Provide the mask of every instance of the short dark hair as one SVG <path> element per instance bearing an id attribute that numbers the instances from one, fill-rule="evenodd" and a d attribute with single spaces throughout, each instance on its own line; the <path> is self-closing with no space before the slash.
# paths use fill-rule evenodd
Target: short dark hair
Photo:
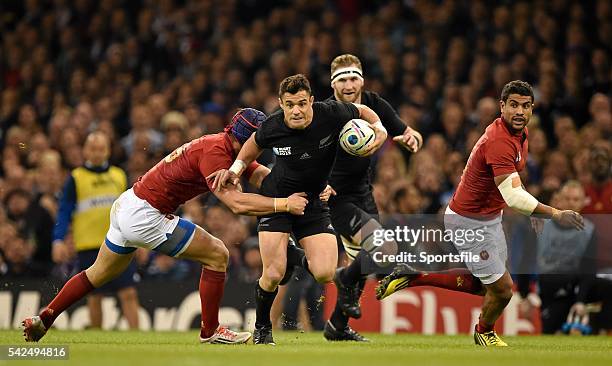
<path id="1" fill-rule="evenodd" d="M 517 94 L 523 96 L 530 96 L 532 104 L 534 101 L 534 95 L 532 86 L 528 83 L 524 81 L 519 80 L 515 80 L 509 82 L 503 87 L 501 95 L 501 101 L 507 102 L 509 95 L 513 94 Z"/>
<path id="2" fill-rule="evenodd" d="M 279 98 L 282 98 L 282 95 L 285 93 L 295 94 L 302 90 L 306 91 L 310 95 L 312 95 L 312 92 L 309 81 L 305 75 L 301 74 L 297 74 L 288 77 L 283 80 L 280 84 L 279 91 Z"/>

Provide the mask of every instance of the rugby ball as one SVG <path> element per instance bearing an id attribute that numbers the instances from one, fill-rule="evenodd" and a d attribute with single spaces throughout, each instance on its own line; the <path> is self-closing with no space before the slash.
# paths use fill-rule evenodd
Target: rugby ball
<path id="1" fill-rule="evenodd" d="M 375 134 L 373 129 L 369 125 L 367 121 L 360 119 L 352 119 L 344 125 L 339 136 L 339 143 L 343 150 L 352 155 L 357 156 L 363 156 L 366 149 L 375 139 Z"/>

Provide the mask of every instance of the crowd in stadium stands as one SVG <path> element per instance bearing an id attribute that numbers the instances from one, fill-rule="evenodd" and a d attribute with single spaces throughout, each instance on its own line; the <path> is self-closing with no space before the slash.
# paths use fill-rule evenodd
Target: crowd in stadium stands
<path id="1" fill-rule="evenodd" d="M 424 134 L 425 144 L 421 152 L 411 156 L 389 143 L 378 155 L 373 186 L 380 213 L 437 213 L 446 205 L 459 180 L 470 151 L 488 123 L 499 115 L 499 96 L 504 83 L 518 78 L 534 85 L 536 107 L 529 129 L 529 161 L 523 179 L 529 191 L 547 203 L 568 179 L 576 179 L 586 190 L 589 213 L 612 213 L 610 163 L 612 128 L 612 3 L 607 0 L 579 1 L 431 1 L 297 0 L 293 1 L 171 0 L 49 0 L 3 1 L 0 7 L 0 154 L 0 274 L 7 276 L 44 276 L 54 269 L 50 254 L 52 226 L 58 209 L 58 195 L 70 170 L 83 164 L 81 148 L 88 131 L 104 130 L 113 140 L 111 163 L 125 168 L 130 185 L 166 154 L 186 142 L 203 134 L 220 132 L 238 107 L 250 106 L 270 113 L 277 108 L 277 86 L 284 77 L 299 72 L 309 76 L 317 101 L 330 97 L 330 61 L 342 52 L 356 54 L 363 63 L 366 89 L 377 92 L 392 103 L 404 121 Z M 258 277 L 260 262 L 252 240 L 255 219 L 236 216 L 205 196 L 187 203 L 181 213 L 225 242 L 231 251 L 230 273 L 250 281 Z M 147 254 L 138 256 L 143 276 L 181 278 L 197 275 L 198 270 L 171 258 Z M 607 156 L 608 167 L 602 183 L 594 180 L 592 159 L 596 154 Z M 602 240 L 597 255 L 612 251 Z"/>

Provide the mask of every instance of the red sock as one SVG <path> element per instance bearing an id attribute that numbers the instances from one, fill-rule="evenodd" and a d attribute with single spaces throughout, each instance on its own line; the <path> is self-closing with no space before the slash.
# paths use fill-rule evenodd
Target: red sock
<path id="1" fill-rule="evenodd" d="M 207 338 L 212 336 L 219 325 L 218 315 L 221 299 L 223 295 L 225 282 L 225 272 L 214 271 L 204 268 L 202 270 L 199 288 L 202 309 L 201 322 L 201 338 Z"/>
<path id="2" fill-rule="evenodd" d="M 482 295 L 482 291 L 483 287 L 481 282 L 467 270 L 463 269 L 454 269 L 435 273 L 425 273 L 410 281 L 410 286 L 432 286 L 462 292 L 479 295 Z"/>
<path id="3" fill-rule="evenodd" d="M 480 318 L 479 317 L 479 322 L 476 327 L 476 331 L 479 333 L 484 333 L 488 332 L 493 331 L 494 327 L 494 324 L 487 324 Z"/>
<path id="4" fill-rule="evenodd" d="M 63 311 L 86 295 L 95 288 L 94 287 L 87 277 L 85 271 L 82 271 L 69 280 L 46 308 L 39 315 L 43 323 L 48 330 L 54 321 Z"/>

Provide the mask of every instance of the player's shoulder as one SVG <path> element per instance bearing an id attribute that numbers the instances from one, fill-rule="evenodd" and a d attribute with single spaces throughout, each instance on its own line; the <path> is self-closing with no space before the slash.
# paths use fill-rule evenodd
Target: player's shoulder
<path id="1" fill-rule="evenodd" d="M 497 118 L 486 128 L 484 134 L 486 138 L 488 143 L 499 143 L 505 141 L 510 141 L 511 137 L 507 130 L 503 124 L 504 123 L 501 118 Z"/>
<path id="2" fill-rule="evenodd" d="M 351 104 L 345 102 L 339 101 L 332 97 L 322 101 L 315 101 L 313 104 L 313 108 L 326 109 L 331 108 L 342 105 Z"/>
<path id="3" fill-rule="evenodd" d="M 361 98 L 362 104 L 369 106 L 372 105 L 382 102 L 386 102 L 386 100 L 377 93 L 373 91 L 367 90 L 363 90 Z"/>
<path id="4" fill-rule="evenodd" d="M 268 116 L 264 121 L 261 126 L 268 126 L 283 123 L 284 118 L 284 114 L 282 109 L 279 108 L 270 114 Z"/>
<path id="5" fill-rule="evenodd" d="M 357 107 L 352 103 L 340 101 L 333 99 L 328 99 L 323 101 L 317 101 L 313 103 L 313 109 L 315 116 L 319 115 L 328 115 L 331 117 L 335 117 L 339 113 L 345 113 L 351 110 L 357 110 Z"/>
<path id="6" fill-rule="evenodd" d="M 273 112 L 268 115 L 266 119 L 262 122 L 257 131 L 260 136 L 262 133 L 266 134 L 272 131 L 278 131 L 278 129 L 284 125 L 284 115 L 283 110 L 279 108 Z"/>
<path id="7" fill-rule="evenodd" d="M 204 135 L 189 142 L 178 148 L 184 150 L 180 153 L 185 153 L 190 156 L 191 156 L 203 153 L 209 153 L 216 150 L 226 150 L 226 135 L 225 131 L 220 133 Z"/>

